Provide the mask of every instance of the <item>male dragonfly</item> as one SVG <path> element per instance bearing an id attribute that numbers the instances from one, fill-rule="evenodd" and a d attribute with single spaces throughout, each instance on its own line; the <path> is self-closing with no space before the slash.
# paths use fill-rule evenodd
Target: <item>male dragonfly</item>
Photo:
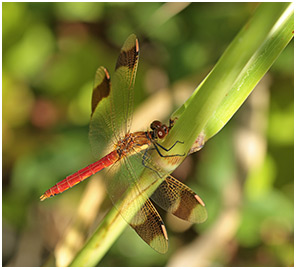
<path id="1" fill-rule="evenodd" d="M 170 157 L 170 155 L 161 153 L 170 151 L 164 148 L 157 142 L 165 138 L 173 125 L 173 120 L 168 127 L 157 120 L 152 123 L 149 131 L 130 132 L 133 110 L 133 91 L 139 57 L 139 42 L 133 33 L 127 39 L 122 48 L 116 64 L 112 85 L 109 73 L 106 68 L 102 67 L 97 68 L 91 104 L 90 141 L 94 154 L 98 157 L 97 161 L 67 177 L 49 189 L 40 197 L 41 201 L 63 192 L 105 168 L 109 170 L 106 175 L 106 183 L 109 195 L 114 205 L 126 195 L 131 188 L 134 190 L 134 195 L 146 201 L 138 205 L 136 215 L 131 218 L 132 210 L 129 206 L 119 210 L 121 215 L 146 243 L 159 253 L 165 253 L 168 248 L 168 237 L 164 223 L 150 199 L 167 211 L 182 219 L 195 223 L 202 223 L 207 219 L 207 213 L 204 203 L 199 196 L 188 187 L 170 175 L 164 176 L 164 180 L 149 198 L 137 183 L 137 166 L 148 167 L 158 175 L 159 168 L 149 158 L 148 150 L 155 149 L 163 157 Z M 151 184 L 155 184 L 155 179 L 151 179 Z M 135 157 L 131 162 L 130 156 Z M 107 152 L 103 151 L 107 147 Z"/>

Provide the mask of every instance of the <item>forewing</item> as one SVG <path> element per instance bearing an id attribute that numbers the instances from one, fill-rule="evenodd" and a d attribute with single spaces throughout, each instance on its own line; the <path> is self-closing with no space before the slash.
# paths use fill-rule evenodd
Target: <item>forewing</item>
<path id="1" fill-rule="evenodd" d="M 110 146 L 114 143 L 115 139 L 111 121 L 112 121 L 111 114 L 111 87 L 110 76 L 106 68 L 102 67 L 99 67 L 96 72 L 93 91 L 92 95 L 91 108 L 92 109 L 91 114 L 89 137 L 93 153 L 98 159 L 104 156 L 110 148 Z"/>
<path id="2" fill-rule="evenodd" d="M 109 148 L 113 145 L 127 133 L 129 132 L 132 118 L 133 106 L 133 91 L 138 63 L 139 49 L 138 41 L 135 35 L 130 35 L 125 42 L 121 50 L 116 64 L 114 77 L 112 79 L 112 87 L 111 85 L 110 76 L 106 68 L 102 67 L 98 68 L 96 73 L 91 105 L 92 107 L 90 127 L 89 137 L 93 152 L 94 155 L 98 158 L 102 157 L 109 151 L 113 149 Z M 104 148 L 108 150 L 103 151 Z"/>
<path id="3" fill-rule="evenodd" d="M 135 35 L 131 35 L 125 42 L 122 48 L 116 64 L 112 87 L 111 86 L 109 73 L 105 68 L 101 67 L 96 71 L 95 83 L 92 98 L 92 108 L 90 128 L 90 139 L 95 156 L 102 157 L 105 153 L 101 152 L 105 146 L 115 142 L 129 132 L 130 128 L 133 109 L 133 90 L 138 62 L 139 48 L 138 42 Z M 145 167 L 142 164 L 142 153 L 136 154 L 128 158 L 123 158 L 109 168 L 105 177 L 108 191 L 112 201 L 123 217 L 131 226 L 152 248 L 161 253 L 166 253 L 168 246 L 166 229 L 161 218 L 146 194 L 147 188 L 154 184 L 160 180 L 158 174 L 151 170 L 151 177 L 149 181 L 141 185 L 137 181 Z"/>
<path id="4" fill-rule="evenodd" d="M 132 118 L 133 108 L 133 99 L 134 95 L 133 90 L 135 82 L 137 68 L 138 64 L 139 56 L 139 45 L 136 36 L 133 34 L 128 37 L 123 46 L 121 50 L 116 64 L 114 76 L 112 78 L 112 105 L 113 117 L 112 121 L 114 129 L 118 130 L 121 137 L 130 131 L 130 127 Z"/>
<path id="5" fill-rule="evenodd" d="M 92 94 L 91 107 L 92 111 L 91 112 L 91 117 L 93 116 L 94 112 L 101 102 L 105 101 L 103 100 L 109 98 L 111 91 L 111 87 L 110 76 L 107 70 L 107 69 L 102 66 L 97 69 L 95 76 L 94 85 Z"/>
<path id="6" fill-rule="evenodd" d="M 163 181 L 152 195 L 151 198 L 154 201 L 161 207 L 165 210 L 184 220 L 194 223 L 200 223 L 204 222 L 207 218 L 207 213 L 205 205 L 199 196 L 188 187 L 173 177 L 168 175 L 164 181 Z"/>

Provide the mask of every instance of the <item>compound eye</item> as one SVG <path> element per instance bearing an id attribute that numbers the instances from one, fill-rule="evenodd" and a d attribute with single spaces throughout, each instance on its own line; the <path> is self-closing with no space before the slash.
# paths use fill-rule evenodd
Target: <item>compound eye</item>
<path id="1" fill-rule="evenodd" d="M 166 125 L 163 125 L 162 127 L 163 131 L 167 134 L 168 133 L 168 129 Z"/>
<path id="2" fill-rule="evenodd" d="M 163 128 L 159 128 L 157 134 L 158 138 L 162 139 L 163 138 L 166 136 L 166 133 L 164 129 Z"/>
<path id="3" fill-rule="evenodd" d="M 155 120 L 155 121 L 152 122 L 150 126 L 151 129 L 154 130 L 160 128 L 161 128 L 162 125 L 160 121 Z"/>

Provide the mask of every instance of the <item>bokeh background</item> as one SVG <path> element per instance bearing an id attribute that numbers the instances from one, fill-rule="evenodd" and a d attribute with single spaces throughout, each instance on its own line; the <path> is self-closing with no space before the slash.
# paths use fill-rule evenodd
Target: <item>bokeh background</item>
<path id="1" fill-rule="evenodd" d="M 257 3 L 20 3 L 2 3 L 2 151 L 2 258 L 4 266 L 66 265 L 92 233 L 112 205 L 104 189 L 101 175 L 95 176 L 61 195 L 39 203 L 39 196 L 59 180 L 94 161 L 88 141 L 88 129 L 91 95 L 94 75 L 97 67 L 104 64 L 112 72 L 121 46 L 129 34 L 134 33 L 139 37 L 141 53 L 135 89 L 135 111 L 134 120 L 136 128 L 146 127 L 154 119 L 167 120 L 172 112 L 185 101 L 214 65 L 237 33 L 256 9 Z M 248 99 L 227 125 L 198 152 L 188 157 L 174 174 L 198 193 L 206 203 L 209 219 L 201 225 L 190 225 L 161 211 L 169 234 L 170 244 L 168 253 L 162 256 L 151 249 L 128 227 L 98 265 L 105 266 L 292 266 L 294 250 L 294 185 L 293 181 L 294 111 L 293 95 L 294 50 L 293 39 Z"/>

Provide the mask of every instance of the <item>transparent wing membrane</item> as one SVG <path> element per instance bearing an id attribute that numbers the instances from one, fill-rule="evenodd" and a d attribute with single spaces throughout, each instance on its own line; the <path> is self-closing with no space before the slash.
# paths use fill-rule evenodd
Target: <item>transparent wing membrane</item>
<path id="1" fill-rule="evenodd" d="M 133 107 L 133 91 L 138 63 L 139 51 L 139 47 L 137 39 L 135 35 L 130 35 L 124 44 L 122 48 L 116 64 L 115 72 L 112 78 L 112 82 L 109 74 L 106 68 L 102 67 L 98 68 L 96 73 L 92 99 L 92 111 L 89 136 L 94 156 L 100 158 L 101 158 L 106 151 L 101 151 L 108 145 L 107 149 L 111 149 L 110 146 L 123 138 L 125 134 L 129 133 L 132 119 Z"/>
<path id="2" fill-rule="evenodd" d="M 92 97 L 92 108 L 90 124 L 89 137 L 93 154 L 97 159 L 101 158 L 110 150 L 113 145 L 115 141 L 114 133 L 112 128 L 111 113 L 111 102 L 110 104 L 111 87 L 110 76 L 106 68 L 102 67 L 99 67 L 96 72 L 94 85 Z"/>
<path id="3" fill-rule="evenodd" d="M 119 132 L 121 137 L 130 132 L 131 123 L 132 119 L 133 107 L 133 100 L 134 94 L 133 92 L 138 64 L 139 54 L 139 45 L 137 39 L 135 35 L 130 35 L 124 44 L 122 48 L 116 64 L 115 71 L 114 75 L 112 79 L 112 85 L 114 90 L 114 94 L 112 94 L 112 108 L 116 116 L 114 119 L 114 124 Z"/>
<path id="4" fill-rule="evenodd" d="M 208 216 L 202 200 L 190 189 L 179 181 L 168 175 L 152 161 L 150 153 L 155 151 L 147 151 L 148 147 L 153 148 L 153 144 L 140 136 L 134 146 L 125 139 L 134 135 L 141 135 L 138 133 L 130 134 L 133 109 L 133 91 L 138 63 L 139 53 L 139 45 L 135 35 L 130 35 L 124 44 L 118 58 L 111 84 L 110 76 L 106 68 L 102 67 L 97 69 L 92 97 L 92 109 L 89 136 L 93 152 L 96 157 L 101 158 L 111 151 L 116 150 L 120 156 L 117 162 L 105 169 L 105 181 L 110 198 L 122 216 L 144 241 L 157 251 L 164 254 L 168 247 L 168 238 L 164 223 L 149 198 L 150 197 L 163 208 L 181 218 L 193 222 L 203 222 Z M 140 143 L 147 143 L 142 148 Z"/>
<path id="5" fill-rule="evenodd" d="M 141 238 L 155 250 L 160 253 L 164 253 L 167 252 L 168 246 L 168 239 L 166 229 L 164 224 L 160 216 L 154 206 L 148 198 L 145 203 L 133 218 L 130 224 L 132 228 L 136 231 Z"/>
<path id="6" fill-rule="evenodd" d="M 151 199 L 157 203 L 161 207 L 165 210 L 184 220 L 189 221 L 193 223 L 200 223 L 204 222 L 207 218 L 207 212 L 204 204 L 200 197 L 187 186 L 171 176 L 167 176 L 165 179 L 151 196 Z"/>
<path id="7" fill-rule="evenodd" d="M 149 192 L 151 192 L 160 184 L 161 180 L 158 173 L 153 170 L 149 170 L 148 176 L 141 178 L 145 167 L 142 165 L 143 151 L 121 160 L 110 168 L 105 177 L 106 185 L 110 198 L 122 216 L 127 222 L 138 234 L 144 241 L 157 251 L 161 253 L 166 253 L 168 246 L 168 240 L 165 226 L 160 216 L 148 197 Z"/>

